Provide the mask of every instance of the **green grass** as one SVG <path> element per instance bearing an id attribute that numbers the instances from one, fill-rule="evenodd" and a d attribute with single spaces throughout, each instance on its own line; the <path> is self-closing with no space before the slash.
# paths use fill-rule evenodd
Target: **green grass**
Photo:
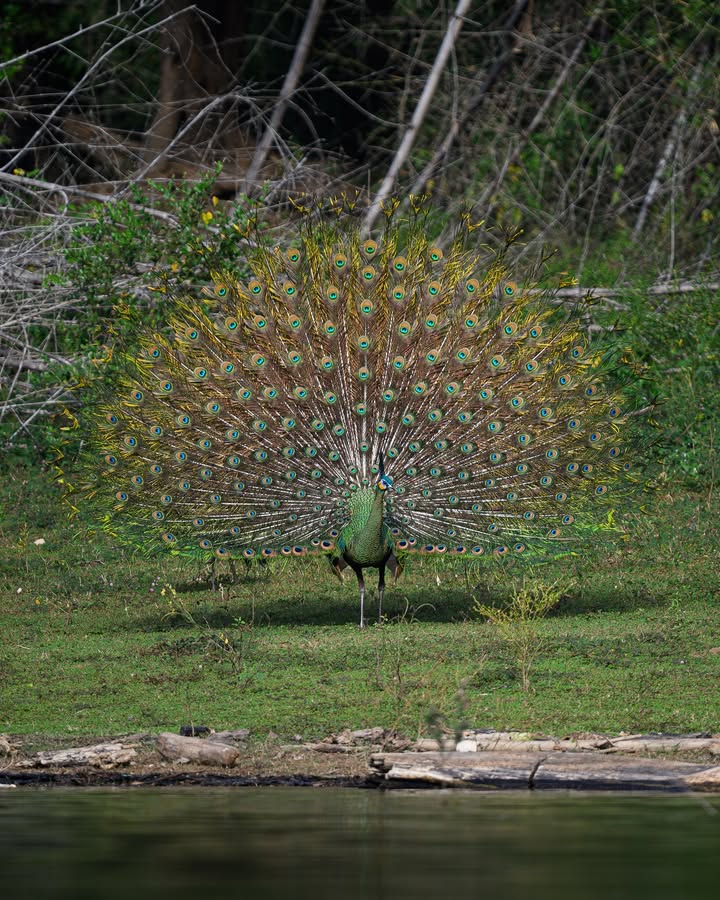
<path id="1" fill-rule="evenodd" d="M 720 612 L 717 575 L 720 568 L 719 504 L 710 496 L 654 496 L 651 508 L 636 518 L 622 547 L 560 560 L 535 570 L 545 580 L 565 579 L 570 587 L 557 610 L 536 625 L 545 647 L 532 670 L 530 691 L 523 691 L 517 667 L 498 629 L 473 614 L 474 602 L 501 604 L 510 601 L 512 581 L 523 573 L 495 566 L 439 565 L 432 559 L 410 557 L 402 580 L 386 592 L 386 624 L 357 630 L 357 590 L 352 578 L 340 586 L 322 559 L 259 567 L 217 593 L 202 583 L 203 569 L 193 562 L 165 556 L 148 560 L 113 546 L 106 538 L 78 540 L 64 520 L 54 487 L 20 469 L 4 482 L 0 531 L 0 732 L 78 736 L 170 729 L 189 722 L 316 738 L 344 727 L 387 726 L 414 736 L 428 731 L 428 717 L 438 717 L 450 726 L 531 730 L 559 735 L 583 731 L 720 731 L 720 652 Z"/>

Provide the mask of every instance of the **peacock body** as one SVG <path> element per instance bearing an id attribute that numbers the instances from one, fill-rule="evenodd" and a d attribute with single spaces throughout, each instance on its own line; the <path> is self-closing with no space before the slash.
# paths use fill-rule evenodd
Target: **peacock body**
<path id="1" fill-rule="evenodd" d="M 386 566 L 398 576 L 403 555 L 410 552 L 503 557 L 576 546 L 594 536 L 616 504 L 632 462 L 620 399 L 604 385 L 612 360 L 591 346 L 577 316 L 549 302 L 548 295 L 510 283 L 500 255 L 485 256 L 471 247 L 473 226 L 465 219 L 445 252 L 429 239 L 423 210 L 405 219 L 389 214 L 378 240 L 363 237 L 358 227 L 313 211 L 298 226 L 294 240 L 284 248 L 259 244 L 247 254 L 247 276 L 219 275 L 205 300 L 172 298 L 166 331 L 138 330 L 138 351 L 125 349 L 123 369 L 109 398 L 88 413 L 89 449 L 73 489 L 85 504 L 92 504 L 106 530 L 147 550 L 159 546 L 212 558 L 257 559 L 327 553 L 338 576 L 349 565 L 358 575 L 363 625 L 364 568 L 379 568 L 381 604 Z"/>

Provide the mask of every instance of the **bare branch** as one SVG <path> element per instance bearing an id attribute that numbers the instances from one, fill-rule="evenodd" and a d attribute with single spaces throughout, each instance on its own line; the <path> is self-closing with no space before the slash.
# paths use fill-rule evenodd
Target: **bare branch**
<path id="1" fill-rule="evenodd" d="M 493 64 L 485 77 L 477 94 L 471 103 L 466 106 L 461 116 L 453 118 L 449 129 L 445 137 L 410 189 L 410 194 L 417 195 L 422 193 L 427 183 L 445 158 L 463 126 L 470 116 L 476 113 L 497 80 L 501 72 L 513 55 L 513 48 L 509 46 Z M 529 0 L 517 0 L 504 27 L 509 32 L 514 28 L 528 5 Z"/>
<path id="2" fill-rule="evenodd" d="M 674 121 L 669 135 L 657 164 L 645 196 L 632 233 L 632 241 L 636 242 L 641 234 L 651 206 L 659 189 L 663 175 L 668 164 L 674 155 L 679 136 L 684 129 L 688 116 L 688 108 L 690 100 L 695 90 L 702 67 L 699 61 L 695 67 L 691 78 L 685 102 L 680 109 Z"/>
<path id="3" fill-rule="evenodd" d="M 69 194 L 93 201 L 108 203 L 118 200 L 115 194 L 103 194 L 86 190 L 72 185 L 62 185 L 34 178 L 7 173 L 0 171 L 0 182 L 17 185 L 22 188 L 35 192 L 58 193 L 62 195 Z M 134 203 L 127 203 L 131 208 L 170 223 L 177 224 L 176 217 L 167 212 L 143 205 Z"/>
<path id="4" fill-rule="evenodd" d="M 509 168 L 516 164 L 522 152 L 532 135 L 540 125 L 551 107 L 578 60 L 594 27 L 601 15 L 605 4 L 604 0 L 595 9 L 573 51 L 544 100 L 537 112 L 511 151 L 506 157 L 500 171 L 494 180 L 486 189 L 478 202 L 478 207 L 486 217 L 490 215 L 495 205 L 493 198 L 503 181 Z"/>
<path id="5" fill-rule="evenodd" d="M 48 127 L 48 123 L 55 119 L 60 112 L 79 91 L 101 65 L 120 47 L 160 28 L 180 15 L 184 14 L 188 10 L 182 10 L 166 17 L 162 20 L 136 32 L 131 33 L 113 43 L 107 50 L 94 60 L 70 91 L 65 94 L 35 132 L 26 142 L 24 146 L 18 150 L 0 170 L 0 172 L 12 171 L 23 154 L 30 148 L 34 146 Z M 188 7 L 189 10 L 196 7 Z"/>
<path id="6" fill-rule="evenodd" d="M 312 0 L 311 5 L 290 66 L 269 123 L 257 148 L 246 177 L 246 183 L 254 187 L 260 172 L 266 160 L 272 144 L 276 138 L 281 123 L 292 97 L 295 92 L 311 49 L 312 43 L 323 9 L 325 0 Z"/>
<path id="7" fill-rule="evenodd" d="M 428 78 L 409 125 L 381 186 L 368 210 L 365 221 L 365 230 L 370 230 L 381 209 L 383 203 L 393 190 L 398 173 L 405 162 L 428 110 L 431 101 L 463 23 L 463 19 L 469 8 L 471 0 L 459 0 L 456 9 L 451 17 L 443 40 Z"/>
<path id="8" fill-rule="evenodd" d="M 125 17 L 126 13 L 123 9 L 113 15 L 109 16 L 103 20 L 92 24 L 86 27 L 80 26 L 76 31 L 71 34 L 7 60 L 2 60 L 2 68 L 9 68 L 21 63 L 34 56 L 45 52 L 54 48 L 61 47 L 67 50 L 64 45 L 76 39 Z M 150 4 L 150 9 L 161 5 L 161 1 Z M 145 5 L 141 4 L 140 9 Z"/>

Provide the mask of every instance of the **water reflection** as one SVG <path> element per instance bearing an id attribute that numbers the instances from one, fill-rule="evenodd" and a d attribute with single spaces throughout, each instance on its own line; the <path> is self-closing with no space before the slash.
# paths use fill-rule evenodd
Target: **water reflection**
<path id="1" fill-rule="evenodd" d="M 688 898 L 696 892 L 716 890 L 720 860 L 720 798 L 677 796 L 581 795 L 515 792 L 495 794 L 434 792 L 402 793 L 336 789 L 244 788 L 240 789 L 188 789 L 3 791 L 0 795 L 0 886 L 8 898 L 91 898 L 101 900 L 202 896 L 219 890 L 224 898 L 359 898 L 492 897 L 501 900 L 558 898 Z"/>

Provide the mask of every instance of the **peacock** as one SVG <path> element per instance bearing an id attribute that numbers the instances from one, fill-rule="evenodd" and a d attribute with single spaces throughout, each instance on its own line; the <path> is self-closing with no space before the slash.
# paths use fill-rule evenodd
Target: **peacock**
<path id="1" fill-rule="evenodd" d="M 580 316 L 534 285 L 520 287 L 509 278 L 504 254 L 478 245 L 476 225 L 468 214 L 462 217 L 444 249 L 431 239 L 428 206 L 417 203 L 407 214 L 388 204 L 382 227 L 371 237 L 335 204 L 308 204 L 282 247 L 265 240 L 261 228 L 248 228 L 243 272 L 218 272 L 201 297 L 167 295 L 167 326 L 160 330 L 141 325 L 115 356 L 123 360 L 110 392 L 85 415 L 86 450 L 74 479 L 66 476 L 73 506 L 89 506 L 106 531 L 147 551 L 160 547 L 213 560 L 256 560 L 324 554 L 340 580 L 348 567 L 358 576 L 361 628 L 365 623 L 365 568 L 378 569 L 378 614 L 381 618 L 386 569 L 397 579 L 412 553 L 499 558 L 575 550 L 611 527 L 616 506 L 632 487 L 633 445 L 621 387 L 615 375 L 617 358 L 590 342 Z"/>

